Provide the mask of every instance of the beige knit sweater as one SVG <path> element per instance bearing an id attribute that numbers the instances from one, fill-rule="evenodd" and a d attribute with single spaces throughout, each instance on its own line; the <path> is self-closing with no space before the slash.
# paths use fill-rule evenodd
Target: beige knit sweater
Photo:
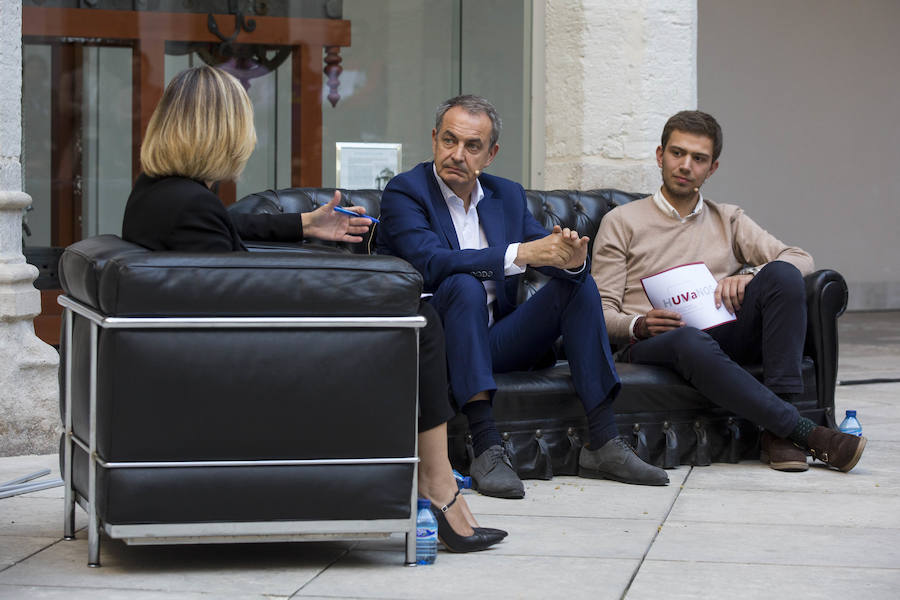
<path id="1" fill-rule="evenodd" d="M 702 210 L 694 217 L 682 221 L 672 215 L 666 215 L 657 207 L 652 196 L 616 207 L 603 218 L 594 242 L 591 272 L 602 297 L 604 314 L 610 339 L 615 344 L 627 343 L 630 339 L 629 327 L 634 315 L 644 315 L 652 308 L 641 284 L 641 279 L 677 265 L 704 261 L 717 281 L 736 273 L 745 265 L 759 266 L 775 260 L 782 260 L 795 265 L 804 276 L 814 270 L 813 258 L 802 249 L 785 245 L 754 222 L 738 206 L 711 202 L 705 199 Z"/>

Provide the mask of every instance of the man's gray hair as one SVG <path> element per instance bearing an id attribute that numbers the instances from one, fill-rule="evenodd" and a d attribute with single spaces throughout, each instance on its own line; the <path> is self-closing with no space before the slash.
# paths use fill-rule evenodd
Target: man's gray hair
<path id="1" fill-rule="evenodd" d="M 460 95 L 445 101 L 439 105 L 436 112 L 435 125 L 435 129 L 439 132 L 442 124 L 442 120 L 447 111 L 455 107 L 460 107 L 472 114 L 485 114 L 490 118 L 492 126 L 490 145 L 492 148 L 498 141 L 501 133 L 502 123 L 496 109 L 492 103 L 486 99 L 482 97 L 474 95 Z"/>

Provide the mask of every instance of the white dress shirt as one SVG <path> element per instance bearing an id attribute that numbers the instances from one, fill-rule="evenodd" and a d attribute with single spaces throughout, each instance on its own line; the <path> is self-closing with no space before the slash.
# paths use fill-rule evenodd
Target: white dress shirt
<path id="1" fill-rule="evenodd" d="M 664 196 L 662 192 L 662 187 L 653 196 L 653 200 L 656 206 L 665 214 L 673 217 L 684 223 L 688 220 L 696 217 L 702 211 L 704 203 L 702 192 L 698 192 L 698 200 L 693 210 L 687 216 L 683 217 L 678 212 L 668 201 Z"/>
<path id="2" fill-rule="evenodd" d="M 479 181 L 476 178 L 476 184 L 470 196 L 470 205 L 467 212 L 463 200 L 456 195 L 438 175 L 436 169 L 433 164 L 433 172 L 443 197 L 449 210 L 456 233 L 460 249 L 484 249 L 489 247 L 484 231 L 480 224 L 477 208 L 478 203 L 484 198 L 484 193 Z M 507 246 L 504 258 L 504 275 L 509 276 L 523 273 L 526 269 L 515 264 L 518 252 L 519 243 L 512 243 Z M 483 282 L 487 295 L 487 303 L 489 307 L 489 324 L 493 324 L 493 312 L 491 306 L 496 298 L 496 290 L 497 282 L 492 280 Z"/>

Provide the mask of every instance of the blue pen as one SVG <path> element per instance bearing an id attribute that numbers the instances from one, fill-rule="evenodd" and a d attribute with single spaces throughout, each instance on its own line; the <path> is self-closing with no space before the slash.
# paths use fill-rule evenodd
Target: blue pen
<path id="1" fill-rule="evenodd" d="M 358 217 L 368 218 L 375 223 L 381 223 L 378 219 L 372 216 L 365 214 L 359 214 L 339 206 L 335 206 L 334 209 L 337 212 L 351 216 Z"/>

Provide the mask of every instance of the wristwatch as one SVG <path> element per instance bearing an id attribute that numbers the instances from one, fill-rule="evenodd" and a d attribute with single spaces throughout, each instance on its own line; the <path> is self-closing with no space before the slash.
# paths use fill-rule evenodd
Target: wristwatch
<path id="1" fill-rule="evenodd" d="M 739 274 L 749 274 L 755 276 L 762 268 L 762 266 L 750 266 L 752 267 L 747 267 L 741 270 Z"/>

